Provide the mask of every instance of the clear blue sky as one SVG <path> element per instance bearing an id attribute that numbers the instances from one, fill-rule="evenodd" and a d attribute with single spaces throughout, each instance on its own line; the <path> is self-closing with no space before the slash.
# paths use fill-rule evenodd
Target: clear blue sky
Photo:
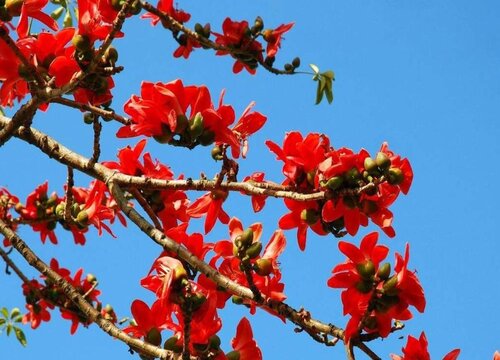
<path id="1" fill-rule="evenodd" d="M 395 151 L 410 159 L 416 176 L 409 196 L 399 198 L 394 206 L 396 239 L 380 238 L 398 252 L 404 251 L 405 242 L 411 242 L 410 268 L 416 268 L 429 302 L 425 314 L 416 314 L 399 335 L 372 346 L 382 358 L 389 359 L 389 353 L 399 353 L 406 340 L 397 337 L 426 331 L 433 359 L 439 359 L 456 346 L 462 349 L 461 359 L 491 359 L 495 349 L 499 349 L 500 293 L 498 188 L 500 143 L 499 109 L 500 94 L 500 3 L 493 0 L 477 2 L 461 0 L 308 1 L 294 3 L 282 0 L 256 1 L 179 2 L 180 7 L 193 14 L 193 22 L 210 22 L 215 30 L 227 15 L 237 20 L 262 17 L 269 28 L 295 20 L 295 26 L 287 36 L 277 61 L 289 61 L 299 54 L 304 70 L 309 62 L 336 72 L 334 105 L 313 106 L 315 85 L 308 76 L 277 77 L 260 70 L 256 76 L 231 74 L 232 59 L 197 50 L 188 61 L 171 58 L 175 45 L 168 33 L 143 21 L 132 21 L 125 27 L 126 38 L 117 42 L 124 73 L 115 77 L 114 104 L 118 111 L 131 93 L 138 93 L 141 80 L 166 82 L 181 77 L 186 84 L 207 84 L 214 95 L 226 88 L 226 100 L 241 112 L 252 99 L 269 120 L 262 132 L 251 139 L 249 158 L 241 164 L 241 175 L 262 169 L 270 179 L 281 181 L 280 166 L 262 143 L 268 138 L 281 144 L 286 130 L 328 133 L 335 147 L 365 148 L 374 153 L 387 140 Z M 150 294 L 138 285 L 159 249 L 130 226 L 116 239 L 92 233 L 85 247 L 74 246 L 70 234 L 58 233 L 62 245 L 41 245 L 37 234 L 21 232 L 46 261 L 56 255 L 63 266 L 93 272 L 101 282 L 102 302 L 113 304 L 119 315 L 126 316 L 135 297 L 150 301 Z M 344 259 L 337 250 L 335 238 L 309 236 L 306 253 L 299 252 L 294 231 L 287 233 L 289 246 L 281 260 L 289 303 L 297 308 L 304 306 L 315 317 L 344 327 L 339 291 L 325 287 L 332 267 Z M 33 331 L 26 328 L 29 346 L 25 349 L 3 333 L 0 337 L 0 353 L 16 359 L 131 359 L 125 346 L 102 333 L 97 327 L 80 328 L 75 336 L 69 336 L 69 323 L 53 311 L 53 321 Z M 15 140 L 0 148 L 1 183 L 23 199 L 37 185 L 49 179 L 50 190 L 62 191 L 66 169 L 55 165 L 31 146 Z M 250 319 L 265 359 L 343 359 L 344 348 L 327 348 L 293 331 L 293 327 L 260 312 Z M 48 132 L 74 150 L 90 154 L 91 128 L 82 124 L 79 113 L 52 106 L 48 112 L 36 118 L 33 126 Z M 150 143 L 147 149 L 177 172 L 196 177 L 203 168 L 210 175 L 216 172 L 207 150 L 182 152 Z M 246 224 L 256 221 L 264 222 L 264 240 L 270 237 L 284 208 L 280 201 L 269 201 L 263 214 L 253 215 L 249 202 L 234 197 L 228 208 Z M 0 306 L 24 306 L 19 280 L 0 274 Z M 113 160 L 118 148 L 134 142 L 113 139 L 118 125 L 106 122 L 104 132 L 110 143 L 103 150 L 102 159 Z M 223 343 L 227 345 L 241 316 L 249 314 L 243 307 L 224 311 Z M 228 237 L 224 227 L 218 226 L 208 239 L 214 241 Z M 376 227 L 371 225 L 358 233 L 354 242 Z M 86 186 L 88 179 L 79 175 L 77 185 Z M 29 275 L 36 273 L 24 267 Z"/>

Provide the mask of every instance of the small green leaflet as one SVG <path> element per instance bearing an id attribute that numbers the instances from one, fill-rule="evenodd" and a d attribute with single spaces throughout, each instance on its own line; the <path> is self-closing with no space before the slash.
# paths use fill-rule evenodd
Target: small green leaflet
<path id="1" fill-rule="evenodd" d="M 15 325 L 15 323 L 22 323 L 23 315 L 18 307 L 14 308 L 10 311 L 5 307 L 0 308 L 0 333 L 4 330 L 8 337 L 13 331 L 16 337 L 16 338 L 22 346 L 26 346 L 27 344 L 26 336 L 21 328 Z"/>
<path id="2" fill-rule="evenodd" d="M 313 76 L 313 80 L 318 82 L 318 85 L 316 95 L 316 104 L 319 104 L 322 100 L 324 95 L 330 105 L 333 101 L 333 82 L 335 79 L 335 75 L 333 71 L 329 70 L 324 72 L 320 72 L 319 67 L 313 64 L 309 64 L 314 74 Z"/>

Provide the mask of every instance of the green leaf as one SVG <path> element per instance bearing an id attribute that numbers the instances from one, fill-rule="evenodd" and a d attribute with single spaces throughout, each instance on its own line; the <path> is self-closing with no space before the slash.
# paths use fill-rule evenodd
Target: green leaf
<path id="1" fill-rule="evenodd" d="M 315 74 L 319 74 L 319 70 L 318 66 L 314 65 L 315 64 L 311 64 L 309 65 Z"/>
<path id="2" fill-rule="evenodd" d="M 6 323 L 6 319 L 0 318 L 0 326 L 2 326 Z"/>
<path id="3" fill-rule="evenodd" d="M 318 84 L 316 96 L 316 105 L 320 103 L 323 97 L 323 92 L 321 88 L 321 81 L 319 81 Z"/>
<path id="4" fill-rule="evenodd" d="M 5 307 L 4 307 L 0 309 L 0 311 L 4 318 L 7 319 L 9 318 L 9 312 L 7 308 Z"/>
<path id="5" fill-rule="evenodd" d="M 14 328 L 15 333 L 17 340 L 22 344 L 20 345 L 25 346 L 27 345 L 27 341 L 24 333 L 21 328 L 15 327 Z"/>
<path id="6" fill-rule="evenodd" d="M 333 71 L 329 70 L 327 71 L 322 73 L 323 76 L 331 80 L 335 80 L 335 75 Z"/>
<path id="7" fill-rule="evenodd" d="M 19 308 L 16 307 L 12 309 L 10 315 L 10 319 L 13 319 L 19 316 L 21 313 Z"/>
<path id="8" fill-rule="evenodd" d="M 12 324 L 8 323 L 6 327 L 6 332 L 7 336 L 9 336 L 12 330 Z"/>

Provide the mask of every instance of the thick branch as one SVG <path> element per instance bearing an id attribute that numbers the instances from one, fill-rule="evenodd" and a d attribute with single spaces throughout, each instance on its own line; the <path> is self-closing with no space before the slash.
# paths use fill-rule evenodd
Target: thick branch
<path id="1" fill-rule="evenodd" d="M 120 340 L 128 345 L 135 350 L 145 354 L 163 359 L 176 360 L 180 359 L 179 355 L 169 351 L 161 349 L 136 338 L 130 336 L 118 328 L 111 322 L 103 318 L 99 312 L 92 306 L 85 299 L 74 287 L 58 274 L 54 271 L 34 253 L 20 237 L 16 234 L 0 219 L 0 231 L 4 236 L 8 238 L 14 247 L 25 259 L 29 264 L 55 283 L 59 287 L 60 287 L 68 298 L 84 313 L 88 320 L 96 323 L 100 328 L 111 336 Z"/>

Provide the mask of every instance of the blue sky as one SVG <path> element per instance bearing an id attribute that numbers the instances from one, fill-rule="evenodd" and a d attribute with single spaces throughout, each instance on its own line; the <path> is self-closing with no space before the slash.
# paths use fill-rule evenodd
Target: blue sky
<path id="1" fill-rule="evenodd" d="M 499 110 L 500 96 L 500 3 L 490 0 L 475 2 L 461 0 L 419 1 L 310 1 L 293 4 L 283 0 L 243 2 L 223 1 L 212 2 L 179 2 L 179 6 L 192 14 L 192 24 L 210 22 L 215 30 L 227 15 L 238 21 L 262 16 L 267 28 L 294 21 L 296 26 L 287 34 L 277 63 L 301 57 L 304 71 L 310 62 L 336 73 L 334 105 L 313 106 L 315 85 L 308 75 L 278 77 L 259 69 L 256 76 L 231 74 L 232 60 L 199 49 L 186 61 L 170 57 L 176 46 L 167 31 L 136 19 L 125 25 L 126 38 L 116 43 L 125 72 L 115 77 L 114 106 L 119 112 L 129 95 L 139 92 L 141 80 L 168 82 L 179 77 L 187 84 L 206 84 L 215 96 L 226 88 L 226 99 L 240 114 L 250 101 L 257 101 L 256 109 L 269 117 L 265 128 L 251 139 L 249 158 L 240 163 L 242 176 L 262 169 L 270 180 L 281 181 L 281 166 L 263 144 L 267 138 L 281 144 L 287 130 L 326 133 L 335 147 L 346 146 L 375 153 L 383 141 L 388 141 L 393 150 L 410 159 L 416 176 L 409 196 L 400 197 L 394 206 L 396 239 L 381 238 L 381 242 L 402 253 L 407 241 L 411 244 L 410 268 L 416 269 L 425 291 L 428 304 L 425 314 L 417 314 L 397 336 L 372 345 L 383 360 L 400 351 L 408 334 L 418 335 L 425 329 L 432 358 L 439 359 L 452 348 L 462 348 L 460 359 L 491 359 L 495 349 L 500 349 L 498 334 L 500 288 L 498 191 L 500 142 Z M 112 304 L 120 315 L 126 316 L 135 297 L 150 301 L 150 294 L 138 285 L 160 250 L 130 226 L 125 231 L 115 228 L 119 238 L 89 236 L 86 247 L 74 246 L 70 234 L 58 233 L 61 245 L 41 245 L 37 235 L 26 231 L 20 232 L 45 260 L 57 257 L 62 265 L 76 270 L 79 266 L 99 277 L 103 302 Z M 281 260 L 289 305 L 307 308 L 315 317 L 344 327 L 339 291 L 325 287 L 333 265 L 343 260 L 334 238 L 309 236 L 306 252 L 299 252 L 293 230 L 287 233 L 288 247 Z M 125 346 L 110 339 L 95 326 L 79 330 L 75 336 L 69 336 L 69 323 L 54 312 L 52 321 L 33 332 L 26 328 L 29 345 L 25 349 L 3 333 L 0 337 L 0 350 L 14 358 L 88 359 L 99 358 L 131 359 Z M 22 199 L 39 184 L 49 179 L 50 190 L 62 191 L 66 168 L 57 166 L 31 146 L 14 139 L 0 149 L 0 163 L 4 164 L 0 183 Z M 326 348 L 262 312 L 250 318 L 265 359 L 343 358 L 343 347 Z M 91 129 L 80 121 L 80 113 L 52 105 L 48 112 L 37 117 L 33 126 L 49 133 L 74 150 L 90 155 Z M 196 178 L 201 170 L 213 175 L 216 171 L 208 149 L 181 151 L 149 142 L 147 149 L 178 173 Z M 269 199 L 263 214 L 253 214 L 248 200 L 232 196 L 227 208 L 247 225 L 259 220 L 264 223 L 264 240 L 271 236 L 284 209 L 281 201 Z M 2 274 L 0 278 L 0 306 L 23 306 L 19 280 Z M 117 149 L 136 142 L 113 138 L 119 125 L 105 122 L 104 135 L 108 142 L 101 159 L 114 160 Z M 223 344 L 227 345 L 241 316 L 250 316 L 244 308 L 229 308 L 222 313 L 224 323 Z M 219 225 L 210 236 L 209 241 L 227 238 L 227 230 Z M 364 234 L 376 229 L 372 224 L 350 239 L 357 244 Z M 89 179 L 78 175 L 76 185 L 85 186 Z M 35 276 L 26 266 L 26 273 Z"/>

